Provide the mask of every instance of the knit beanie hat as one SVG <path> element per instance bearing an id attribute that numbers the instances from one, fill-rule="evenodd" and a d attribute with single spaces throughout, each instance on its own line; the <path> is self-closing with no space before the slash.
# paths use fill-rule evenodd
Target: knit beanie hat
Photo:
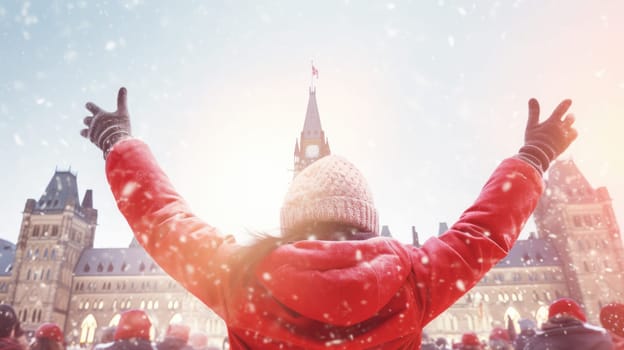
<path id="1" fill-rule="evenodd" d="M 583 311 L 579 305 L 573 300 L 569 298 L 560 298 L 552 303 L 549 308 L 548 319 L 552 318 L 558 315 L 563 315 L 565 314 L 573 317 L 583 322 L 586 322 L 586 317 Z"/>
<path id="2" fill-rule="evenodd" d="M 611 303 L 601 308 L 600 313 L 600 321 L 603 327 L 609 331 L 621 337 L 624 337 L 624 304 L 618 303 Z"/>
<path id="3" fill-rule="evenodd" d="M 372 195 L 364 176 L 352 163 L 341 157 L 333 155 L 329 155 L 318 160 L 307 167 L 294 178 L 286 195 L 281 211 L 281 222 L 282 234 L 287 230 L 298 229 L 315 222 L 329 222 L 349 225 L 362 231 L 378 234 L 378 215 L 374 205 Z"/>
<path id="4" fill-rule="evenodd" d="M 122 313 L 115 333 L 114 340 L 120 340 L 134 338 L 138 338 L 146 340 L 150 340 L 150 333 L 151 323 L 148 317 L 144 311 L 137 309 L 132 309 Z"/>
<path id="5" fill-rule="evenodd" d="M 16 329 L 16 325 L 18 325 L 18 321 L 17 316 L 14 310 L 11 306 L 4 304 L 0 304 L 0 338 L 6 337 L 10 335 L 12 330 Z"/>
<path id="6" fill-rule="evenodd" d="M 501 327 L 496 327 L 494 328 L 493 328 L 489 336 L 490 341 L 491 340 L 501 340 L 507 342 L 511 342 L 508 330 L 505 329 Z"/>
<path id="7" fill-rule="evenodd" d="M 181 324 L 170 324 L 167 329 L 166 333 L 166 337 L 179 339 L 184 341 L 184 343 L 188 342 L 189 337 L 190 329 L 188 326 Z"/>
<path id="8" fill-rule="evenodd" d="M 38 327 L 35 333 L 35 339 L 47 339 L 55 341 L 63 344 L 63 333 L 58 325 L 51 323 L 44 323 Z"/>
<path id="9" fill-rule="evenodd" d="M 461 340 L 461 345 L 466 346 L 481 346 L 481 343 L 476 333 L 473 332 L 463 333 Z"/>
<path id="10" fill-rule="evenodd" d="M 189 336 L 188 344 L 195 349 L 200 349 L 205 348 L 208 344 L 208 335 L 205 333 L 196 331 L 196 332 L 191 333 Z"/>

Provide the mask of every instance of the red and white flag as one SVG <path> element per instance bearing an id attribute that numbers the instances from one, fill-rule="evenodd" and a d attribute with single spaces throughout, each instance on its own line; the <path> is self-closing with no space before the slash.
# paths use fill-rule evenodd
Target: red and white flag
<path id="1" fill-rule="evenodd" d="M 313 64 L 312 66 L 312 76 L 317 78 L 318 80 L 319 72 L 318 74 L 318 70 Z"/>

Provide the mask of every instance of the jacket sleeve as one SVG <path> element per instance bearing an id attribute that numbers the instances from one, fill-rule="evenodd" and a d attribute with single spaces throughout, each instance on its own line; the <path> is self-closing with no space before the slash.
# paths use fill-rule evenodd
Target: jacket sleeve
<path id="1" fill-rule="evenodd" d="M 543 183 L 540 174 L 530 165 L 520 159 L 510 158 L 502 162 L 484 186 L 476 201 L 464 212 L 456 223 L 445 233 L 438 237 L 431 238 L 425 242 L 422 248 L 408 247 L 412 261 L 416 292 L 420 297 L 423 309 L 423 326 L 445 310 L 476 284 L 494 265 L 508 254 L 516 240 L 522 228 L 534 210 L 543 191 Z"/>
<path id="2" fill-rule="evenodd" d="M 119 209 L 128 222 L 137 240 L 154 260 L 172 277 L 221 316 L 225 318 L 224 298 L 231 271 L 230 260 L 235 244 L 233 237 L 220 235 L 217 230 L 204 222 L 194 215 L 185 201 L 175 190 L 168 178 L 158 165 L 146 144 L 136 139 L 131 139 L 118 142 L 106 159 L 106 175 Z"/>

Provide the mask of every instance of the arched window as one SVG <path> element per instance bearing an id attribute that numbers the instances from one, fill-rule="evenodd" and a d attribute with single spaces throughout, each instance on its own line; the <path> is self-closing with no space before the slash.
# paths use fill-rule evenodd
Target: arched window
<path id="1" fill-rule="evenodd" d="M 153 309 L 153 301 L 151 300 L 150 299 L 147 303 L 147 309 L 149 310 Z"/>
<path id="2" fill-rule="evenodd" d="M 50 256 L 51 260 L 55 260 L 56 256 L 56 252 L 54 248 L 53 250 L 52 248 Z"/>
<path id="3" fill-rule="evenodd" d="M 91 313 L 85 317 L 81 324 L 80 344 L 89 344 L 93 343 L 94 338 L 97 327 L 97 323 L 95 318 Z"/>
<path id="4" fill-rule="evenodd" d="M 113 272 L 114 267 L 113 267 L 112 263 L 109 263 L 109 264 L 107 268 L 107 272 Z"/>
<path id="5" fill-rule="evenodd" d="M 47 259 L 48 255 L 48 250 L 46 247 L 43 254 L 43 258 L 46 259 Z"/>
<path id="6" fill-rule="evenodd" d="M 103 272 L 104 268 L 102 264 L 100 262 L 97 266 L 96 270 L 98 271 L 96 272 Z"/>
<path id="7" fill-rule="evenodd" d="M 26 309 L 23 310 L 22 318 L 22 322 L 26 322 L 27 317 L 28 313 L 28 310 Z"/>
<path id="8" fill-rule="evenodd" d="M 510 318 L 511 319 L 517 334 L 521 333 L 520 332 L 520 328 L 518 322 L 520 319 L 520 313 L 513 307 L 509 307 L 505 312 L 503 320 L 503 324 L 507 324 L 507 320 Z"/>
<path id="9" fill-rule="evenodd" d="M 548 307 L 546 306 L 542 306 L 536 311 L 535 315 L 535 319 L 537 322 L 537 327 L 540 328 L 542 324 L 548 320 Z"/>
<path id="10" fill-rule="evenodd" d="M 109 327 L 117 326 L 119 322 L 120 318 L 120 314 L 115 314 L 109 323 Z"/>
<path id="11" fill-rule="evenodd" d="M 90 271 L 90 267 L 88 263 L 86 265 L 85 263 L 85 267 L 84 265 L 83 271 L 87 273 L 88 272 Z"/>
<path id="12" fill-rule="evenodd" d="M 51 274 L 51 272 L 49 268 L 46 273 L 46 280 L 50 280 Z"/>
<path id="13" fill-rule="evenodd" d="M 27 272 L 26 280 L 30 280 L 31 274 L 31 272 L 30 268 Z"/>

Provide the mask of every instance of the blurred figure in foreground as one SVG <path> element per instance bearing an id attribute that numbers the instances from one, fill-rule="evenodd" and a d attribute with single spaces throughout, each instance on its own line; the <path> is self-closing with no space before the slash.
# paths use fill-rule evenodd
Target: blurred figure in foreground
<path id="1" fill-rule="evenodd" d="M 522 319 L 518 321 L 520 329 L 520 332 L 513 341 L 514 349 L 517 350 L 523 350 L 530 339 L 534 337 L 536 333 L 536 327 L 535 322 L 529 319 Z"/>
<path id="2" fill-rule="evenodd" d="M 114 335 L 114 344 L 108 349 L 115 350 L 154 350 L 150 341 L 150 329 L 152 324 L 147 315 L 143 310 L 135 309 L 131 309 L 122 313 Z"/>
<path id="3" fill-rule="evenodd" d="M 0 350 L 25 350 L 26 347 L 24 342 L 19 340 L 20 337 L 25 338 L 16 314 L 14 310 L 11 306 L 4 304 L 0 305 Z"/>
<path id="4" fill-rule="evenodd" d="M 109 326 L 111 327 L 106 327 L 101 330 L 101 334 L 100 335 L 98 344 L 94 345 L 94 350 L 104 350 L 109 348 L 113 345 L 114 341 L 114 337 L 116 330 L 116 326 Z"/>
<path id="5" fill-rule="evenodd" d="M 624 304 L 618 303 L 611 303 L 601 308 L 600 315 L 600 320 L 601 324 L 611 335 L 616 350 L 624 350 Z"/>
<path id="6" fill-rule="evenodd" d="M 64 335 L 62 331 L 59 326 L 53 323 L 44 323 L 38 327 L 35 333 L 35 337 L 34 342 L 30 345 L 29 350 L 64 350 Z"/>
<path id="7" fill-rule="evenodd" d="M 483 350 L 484 348 L 476 333 L 474 332 L 467 332 L 462 335 L 461 341 L 457 346 L 456 348 L 460 350 Z"/>
<path id="8" fill-rule="evenodd" d="M 494 327 L 490 333 L 489 338 L 489 349 L 494 350 L 513 350 L 510 337 L 508 330 L 501 327 Z"/>
<path id="9" fill-rule="evenodd" d="M 165 336 L 163 340 L 157 344 L 157 350 L 193 350 L 191 346 L 187 345 L 189 339 L 190 329 L 188 326 L 181 324 L 170 324 L 167 329 Z"/>
<path id="10" fill-rule="evenodd" d="M 574 300 L 567 298 L 562 298 L 553 302 L 549 308 L 548 321 L 543 324 L 541 328 L 525 347 L 525 350 L 608 350 L 614 349 L 613 343 L 609 335 L 605 329 L 585 323 L 586 317 L 582 309 Z"/>

